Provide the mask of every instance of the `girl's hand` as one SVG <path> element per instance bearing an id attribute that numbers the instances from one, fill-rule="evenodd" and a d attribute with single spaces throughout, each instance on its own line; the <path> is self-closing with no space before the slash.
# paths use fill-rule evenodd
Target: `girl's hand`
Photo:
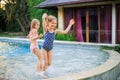
<path id="1" fill-rule="evenodd" d="M 75 24 L 75 23 L 74 19 L 71 19 L 69 23 L 70 24 L 72 25 Z"/>
<path id="2" fill-rule="evenodd" d="M 44 13 L 42 16 L 43 20 L 44 19 L 47 17 L 47 13 Z"/>
<path id="3" fill-rule="evenodd" d="M 44 36 L 41 34 L 40 33 L 39 38 L 42 38 Z"/>
<path id="4" fill-rule="evenodd" d="M 26 37 L 26 38 L 30 38 L 28 34 Z"/>

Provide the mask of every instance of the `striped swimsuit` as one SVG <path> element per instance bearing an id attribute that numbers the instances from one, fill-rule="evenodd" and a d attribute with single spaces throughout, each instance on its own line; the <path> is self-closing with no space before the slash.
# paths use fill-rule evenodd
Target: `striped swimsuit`
<path id="1" fill-rule="evenodd" d="M 53 49 L 53 45 L 55 33 L 53 33 L 55 32 L 51 33 L 48 31 L 47 31 L 44 36 L 44 40 L 43 47 L 46 51 L 49 51 Z"/>

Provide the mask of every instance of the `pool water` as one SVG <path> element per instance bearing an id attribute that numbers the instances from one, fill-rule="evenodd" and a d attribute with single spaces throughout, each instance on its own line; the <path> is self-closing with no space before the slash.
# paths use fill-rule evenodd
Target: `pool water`
<path id="1" fill-rule="evenodd" d="M 48 78 L 60 76 L 73 73 L 77 73 L 81 71 L 85 71 L 98 66 L 105 62 L 109 57 L 109 54 L 105 53 L 106 52 L 101 51 L 100 47 L 96 46 L 87 46 L 71 44 L 59 44 L 55 43 L 54 45 L 53 54 L 53 60 L 52 65 L 53 73 L 47 74 Z M 30 54 L 29 45 L 30 47 L 29 41 L 5 39 L 0 39 L 0 78 L 3 78 L 11 80 L 39 80 L 38 76 L 36 76 L 36 71 L 37 57 L 31 53 Z M 41 48 L 42 43 L 40 42 L 38 43 L 40 44 L 39 47 Z"/>

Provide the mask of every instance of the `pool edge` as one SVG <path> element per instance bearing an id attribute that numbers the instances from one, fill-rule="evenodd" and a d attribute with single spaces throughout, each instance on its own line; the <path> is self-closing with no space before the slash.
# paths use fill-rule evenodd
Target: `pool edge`
<path id="1" fill-rule="evenodd" d="M 53 42 L 60 44 L 73 44 L 84 45 L 88 45 L 101 46 L 115 46 L 119 44 L 115 44 L 103 43 L 92 43 L 88 42 L 90 43 L 85 42 L 81 42 L 73 41 L 64 41 L 56 40 Z M 29 39 L 27 38 L 16 38 L 18 37 L 14 38 L 2 37 L 0 37 L 0 39 L 9 39 L 18 40 L 22 40 L 29 41 Z M 43 39 L 40 39 L 37 41 L 42 42 L 43 42 Z"/>
<path id="2" fill-rule="evenodd" d="M 110 57 L 106 62 L 99 66 L 94 68 L 87 71 L 83 71 L 79 73 L 75 73 L 59 77 L 47 79 L 44 80 L 116 80 L 118 75 L 119 74 L 120 76 L 120 71 L 119 73 L 120 68 L 120 54 L 115 51 L 111 50 L 103 50 L 109 53 L 110 55 Z"/>

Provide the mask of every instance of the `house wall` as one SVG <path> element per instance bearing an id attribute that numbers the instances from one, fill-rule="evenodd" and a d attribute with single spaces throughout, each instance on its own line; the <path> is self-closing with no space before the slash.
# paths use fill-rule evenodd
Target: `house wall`
<path id="1" fill-rule="evenodd" d="M 94 4 L 92 3 L 79 4 L 81 5 L 77 4 L 79 5 L 74 5 L 60 6 L 58 8 L 58 22 L 59 28 L 63 30 L 64 28 L 65 23 L 64 20 L 64 8 L 71 8 L 75 7 L 73 8 L 79 7 L 89 7 L 99 5 L 112 5 L 112 13 L 111 11 L 112 15 L 111 13 L 112 21 L 112 25 L 111 23 L 112 29 L 111 34 L 112 32 L 111 37 L 111 43 L 109 44 L 113 44 L 113 45 L 117 43 L 116 40 L 116 34 L 117 36 L 116 31 L 116 3 L 120 3 L 118 2 L 114 2 L 108 1 L 110 2 L 104 2 L 100 3 L 100 2 L 95 4 L 94 2 Z M 86 6 L 86 5 L 87 5 L 88 6 Z M 89 40 L 88 39 L 88 41 L 89 41 Z"/>

